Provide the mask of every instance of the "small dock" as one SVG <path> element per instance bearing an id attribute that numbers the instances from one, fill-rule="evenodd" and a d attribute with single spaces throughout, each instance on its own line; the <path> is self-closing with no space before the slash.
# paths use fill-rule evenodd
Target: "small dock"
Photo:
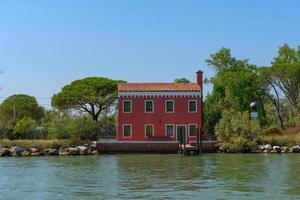
<path id="1" fill-rule="evenodd" d="M 215 140 L 207 140 L 205 141 L 201 141 L 201 145 L 200 143 L 200 141 L 198 145 L 196 144 L 198 143 L 184 144 L 179 144 L 179 148 L 178 153 L 185 156 L 197 155 L 201 155 L 203 153 L 216 152 L 217 150 L 217 141 Z M 199 148 L 198 146 L 199 145 Z"/>

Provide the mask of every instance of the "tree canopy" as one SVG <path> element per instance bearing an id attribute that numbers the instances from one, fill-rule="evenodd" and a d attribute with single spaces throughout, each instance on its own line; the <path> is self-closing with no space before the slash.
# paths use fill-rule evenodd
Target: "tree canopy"
<path id="1" fill-rule="evenodd" d="M 191 83 L 189 82 L 191 81 L 186 78 L 178 78 L 173 81 L 176 83 Z"/>
<path id="2" fill-rule="evenodd" d="M 17 122 L 22 119 L 27 117 L 37 121 L 39 122 L 43 117 L 44 115 L 44 108 L 40 106 L 39 106 L 37 101 L 34 97 L 24 94 L 18 94 L 9 97 L 3 101 L 3 102 L 0 106 L 0 114 L 2 119 L 8 121 L 12 122 L 14 117 L 14 106 L 15 104 L 16 122 Z"/>
<path id="3" fill-rule="evenodd" d="M 77 80 L 68 85 L 64 86 L 60 92 L 52 97 L 52 105 L 60 110 L 66 110 L 73 109 L 85 112 L 92 116 L 93 120 L 98 121 L 101 113 L 105 110 L 109 109 L 110 107 L 115 101 L 117 97 L 117 84 L 124 81 L 117 80 L 113 80 L 108 78 L 100 77 L 89 77 L 83 79 Z"/>
<path id="4" fill-rule="evenodd" d="M 222 48 L 218 52 L 211 54 L 209 59 L 205 60 L 209 67 L 210 66 L 216 71 L 216 75 L 211 78 L 209 82 L 213 84 L 213 90 L 206 98 L 204 105 L 204 109 L 205 127 L 206 131 L 213 131 L 215 126 L 220 120 L 222 111 L 227 109 L 233 109 L 238 112 L 242 112 L 249 111 L 249 106 L 252 101 L 260 102 L 264 101 L 263 100 L 260 95 L 260 87 L 257 72 L 256 73 L 257 67 L 254 65 L 249 63 L 247 59 L 242 60 L 236 58 L 231 55 L 230 49 Z M 264 115 L 263 107 L 259 106 L 260 112 L 260 116 L 262 122 Z M 258 104 L 262 106 L 262 103 Z"/>

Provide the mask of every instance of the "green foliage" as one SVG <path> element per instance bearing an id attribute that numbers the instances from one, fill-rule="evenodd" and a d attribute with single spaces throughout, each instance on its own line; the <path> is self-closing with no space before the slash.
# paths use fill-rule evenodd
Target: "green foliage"
<path id="1" fill-rule="evenodd" d="M 56 138 L 57 139 L 71 139 L 86 140 L 90 140 L 94 139 L 97 127 L 97 122 L 96 122 L 89 118 L 85 116 L 81 117 L 72 117 L 60 116 L 62 117 L 57 117 L 53 119 L 52 120 L 49 124 L 47 129 L 48 133 L 48 138 L 52 139 Z"/>
<path id="2" fill-rule="evenodd" d="M 62 88 L 61 92 L 60 92 L 52 97 L 52 105 L 61 110 L 65 110 L 74 109 L 86 112 L 92 116 L 93 120 L 98 121 L 99 117 L 102 112 L 110 107 L 115 101 L 117 97 L 117 84 L 125 81 L 110 80 L 112 79 L 101 77 L 89 77 L 81 80 L 77 80 L 66 86 Z"/>
<path id="3" fill-rule="evenodd" d="M 220 119 L 221 117 L 221 110 L 228 109 L 232 109 L 239 112 L 249 111 L 249 106 L 251 102 L 255 101 L 258 103 L 259 119 L 262 125 L 265 123 L 265 113 L 263 105 L 264 100 L 260 94 L 260 90 L 259 79 L 256 70 L 257 70 L 256 66 L 248 63 L 248 60 L 240 60 L 232 57 L 229 49 L 221 48 L 219 51 L 212 55 L 205 61 L 208 65 L 213 67 L 216 71 L 216 75 L 208 81 L 213 84 L 213 92 L 207 96 L 204 103 L 205 132 L 209 134 L 213 133 L 214 128 Z"/>
<path id="4" fill-rule="evenodd" d="M 24 117 L 23 119 L 19 120 L 14 128 L 13 133 L 14 133 L 13 138 L 16 139 L 30 139 L 34 138 L 34 130 L 37 126 L 37 122 L 29 117 Z"/>
<path id="5" fill-rule="evenodd" d="M 276 125 L 272 125 L 262 130 L 262 135 L 266 136 L 269 135 L 280 135 L 282 134 L 282 130 Z"/>
<path id="6" fill-rule="evenodd" d="M 44 114 L 44 108 L 38 105 L 38 104 L 35 98 L 28 95 L 22 94 L 17 94 L 19 95 L 14 95 L 9 97 L 3 101 L 3 102 L 0 106 L 0 114 L 2 121 L 6 121 L 11 123 L 13 121 L 14 105 L 15 103 L 16 111 L 16 121 L 18 121 L 24 118 L 29 117 L 32 119 L 36 120 L 38 123 L 43 118 Z"/>
<path id="7" fill-rule="evenodd" d="M 221 148 L 226 148 L 237 151 L 249 151 L 256 146 L 258 140 L 260 135 L 260 128 L 259 124 L 257 120 L 251 120 L 248 112 L 238 112 L 231 110 L 226 110 L 222 113 L 222 117 L 217 125 L 215 130 L 217 138 Z"/>
<path id="8" fill-rule="evenodd" d="M 177 80 L 176 78 L 174 82 L 177 83 L 191 83 L 189 82 L 191 81 L 186 78 L 177 78 Z"/>

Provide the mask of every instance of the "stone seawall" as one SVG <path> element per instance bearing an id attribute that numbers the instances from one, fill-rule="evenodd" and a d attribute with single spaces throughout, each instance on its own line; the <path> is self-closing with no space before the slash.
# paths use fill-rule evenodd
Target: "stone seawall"
<path id="1" fill-rule="evenodd" d="M 175 141 L 176 142 L 170 141 L 152 141 L 138 142 L 140 141 L 132 142 L 127 142 L 107 141 L 100 141 L 102 142 L 97 142 L 96 147 L 99 153 L 164 153 L 168 153 L 172 154 L 173 153 L 177 153 L 179 149 L 179 142 Z M 213 142 L 207 142 L 203 141 L 202 146 L 203 152 L 216 152 L 217 149 L 215 145 L 217 143 Z"/>

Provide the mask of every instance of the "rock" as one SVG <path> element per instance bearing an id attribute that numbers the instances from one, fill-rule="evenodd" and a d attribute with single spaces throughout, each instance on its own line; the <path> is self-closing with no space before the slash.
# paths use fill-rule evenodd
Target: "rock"
<path id="1" fill-rule="evenodd" d="M 281 153 L 281 147 L 279 146 L 273 146 L 273 151 L 278 152 L 276 153 Z"/>
<path id="2" fill-rule="evenodd" d="M 297 146 L 293 146 L 291 149 L 291 152 L 296 153 L 300 153 L 300 146 L 299 145 L 295 145 Z"/>
<path id="3" fill-rule="evenodd" d="M 92 150 L 92 155 L 97 155 L 99 153 L 97 152 L 99 151 L 95 150 L 93 152 Z"/>
<path id="4" fill-rule="evenodd" d="M 97 150 L 96 145 L 97 144 L 92 144 L 94 145 L 90 145 L 90 147 L 89 147 L 92 152 L 96 150 Z"/>
<path id="5" fill-rule="evenodd" d="M 282 147 L 281 149 L 281 153 L 288 153 L 289 152 L 289 148 L 287 147 Z"/>
<path id="6" fill-rule="evenodd" d="M 68 151 L 69 155 L 79 155 L 79 153 L 77 149 L 75 148 L 68 148 Z"/>
<path id="7" fill-rule="evenodd" d="M 32 155 L 30 156 L 40 156 L 45 155 L 41 152 L 35 152 L 30 154 Z"/>
<path id="8" fill-rule="evenodd" d="M 9 156 L 10 152 L 8 148 L 2 148 L 1 151 L 1 156 Z"/>
<path id="9" fill-rule="evenodd" d="M 257 145 L 257 149 L 256 150 L 264 151 L 262 150 L 264 150 L 264 146 L 262 145 Z"/>
<path id="10" fill-rule="evenodd" d="M 15 147 L 11 147 L 9 150 L 9 155 L 14 156 L 20 156 L 21 154 L 24 150 L 23 148 L 18 146 L 13 146 Z"/>
<path id="11" fill-rule="evenodd" d="M 86 155 L 87 154 L 87 150 L 89 150 L 84 146 L 77 146 L 76 148 L 80 155 Z"/>
<path id="12" fill-rule="evenodd" d="M 267 150 L 271 151 L 272 149 L 272 145 L 270 144 L 266 144 L 265 146 L 264 144 L 264 149 Z"/>
<path id="13" fill-rule="evenodd" d="M 31 148 L 29 149 L 31 153 L 37 153 L 39 150 L 36 148 Z"/>
<path id="14" fill-rule="evenodd" d="M 59 155 L 58 154 L 58 150 L 56 149 L 46 149 L 42 152 L 47 156 Z"/>
<path id="15" fill-rule="evenodd" d="M 66 149 L 62 148 L 60 148 L 59 151 L 59 155 L 61 156 L 65 156 L 69 155 L 68 151 Z"/>
<path id="16" fill-rule="evenodd" d="M 26 150 L 22 152 L 21 151 L 21 156 L 30 156 L 32 154 L 28 151 Z"/>
<path id="17" fill-rule="evenodd" d="M 269 153 L 271 151 L 266 149 L 262 151 L 264 152 L 262 153 Z"/>

